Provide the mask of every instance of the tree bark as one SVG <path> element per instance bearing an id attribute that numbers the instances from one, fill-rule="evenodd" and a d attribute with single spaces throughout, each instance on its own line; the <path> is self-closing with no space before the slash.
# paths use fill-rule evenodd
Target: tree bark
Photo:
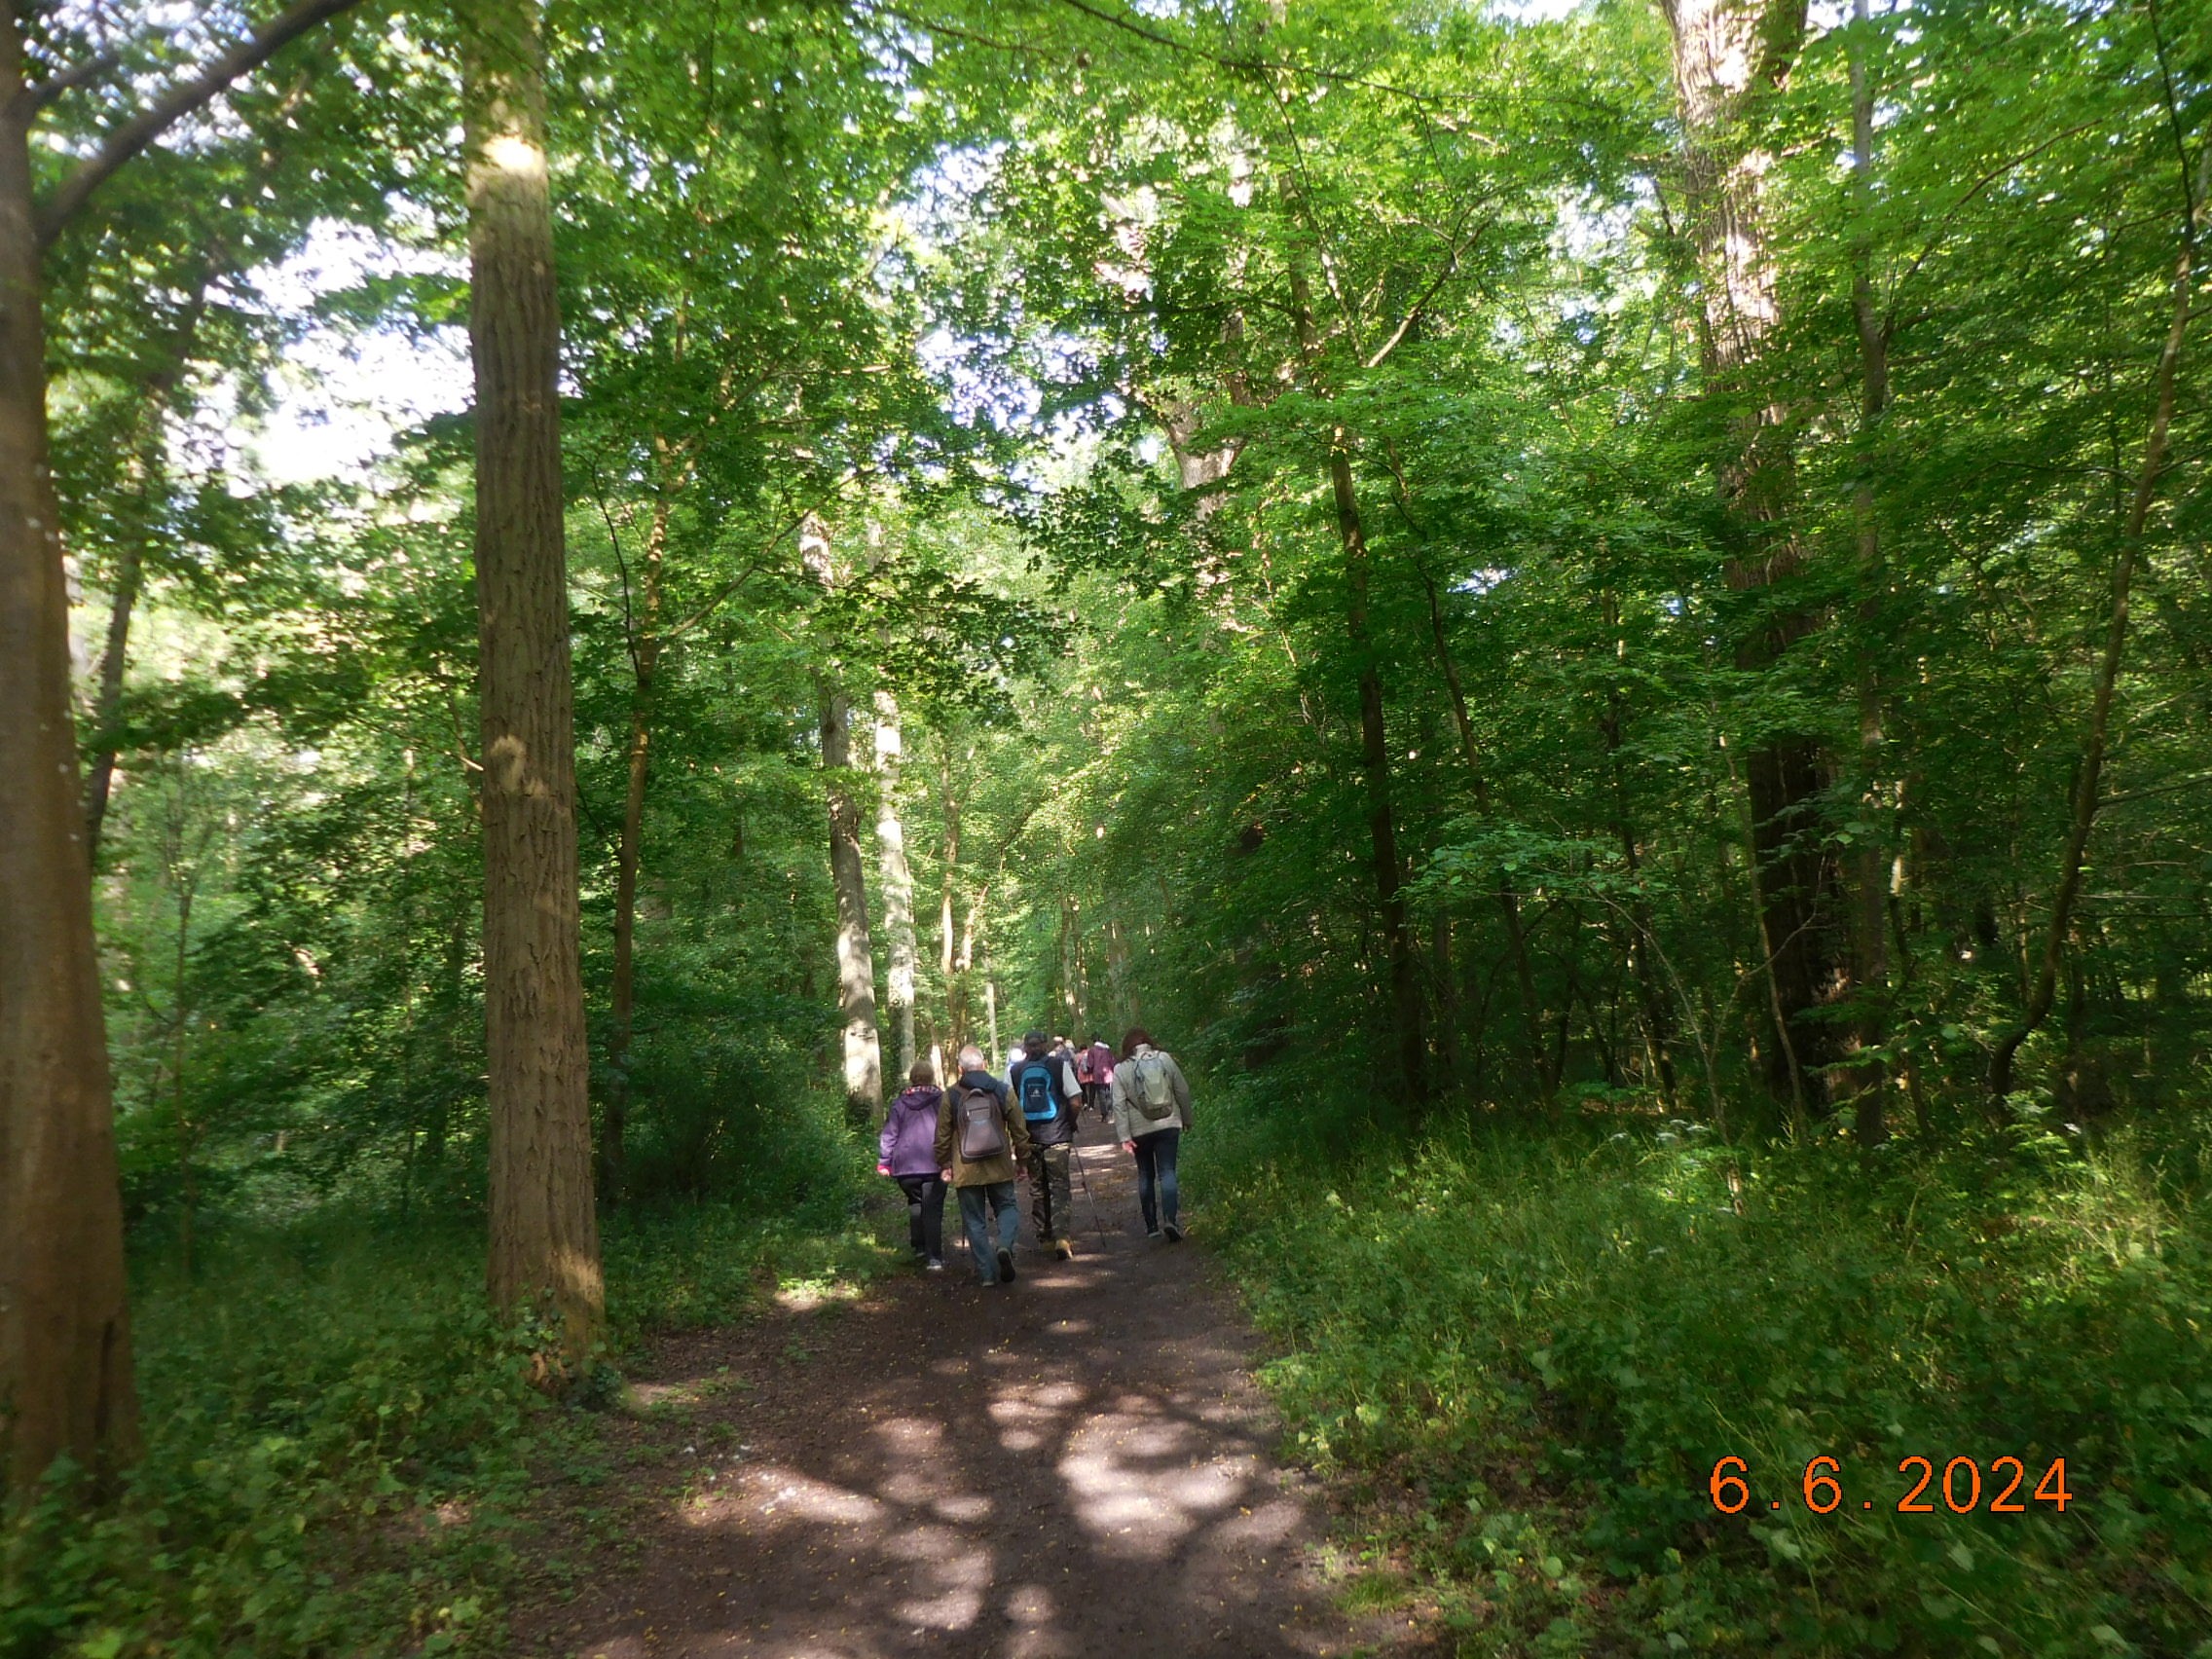
<path id="1" fill-rule="evenodd" d="M 880 871 L 884 894 L 884 923 L 887 935 L 887 997 L 898 1048 L 897 1084 L 902 1087 L 915 1060 L 915 985 L 918 955 L 911 876 L 898 798 L 903 759 L 903 734 L 897 699 L 888 689 L 875 691 L 875 758 L 878 787 L 876 829 Z"/>
<path id="2" fill-rule="evenodd" d="M 491 1142 L 489 1294 L 502 1313 L 535 1309 L 559 1320 L 562 1366 L 571 1370 L 585 1361 L 603 1317 L 603 1286 L 594 1200 L 587 1044 L 580 975 L 572 711 L 557 382 L 559 340 L 539 18 L 536 0 L 460 0 L 471 272 L 470 329 L 475 379 L 476 529 L 485 876 L 484 964 Z"/>
<path id="3" fill-rule="evenodd" d="M 1768 588 L 1799 572 L 1803 550 L 1786 523 L 1795 498 L 1795 474 L 1781 404 L 1757 395 L 1756 372 L 1781 318 L 1764 204 L 1764 180 L 1774 159 L 1746 133 L 1747 107 L 1761 87 L 1785 82 L 1805 33 L 1806 0 L 1660 0 L 1673 36 L 1675 76 L 1683 128 L 1682 156 L 1685 195 L 1696 242 L 1702 286 L 1701 346 L 1710 389 L 1746 398 L 1750 406 L 1731 436 L 1732 452 L 1717 469 L 1721 496 L 1740 546 L 1727 562 L 1726 580 L 1740 592 Z M 1804 1017 L 1852 994 L 1852 969 L 1839 911 L 1838 877 L 1818 818 L 1829 772 L 1820 742 L 1810 735 L 1781 734 L 1746 754 L 1744 768 L 1758 871 L 1758 916 L 1780 1034 L 1769 1082 L 1795 1101 L 1808 1088 L 1825 1097 L 1826 1067 L 1842 1055 L 1833 1024 Z M 1739 650 L 1740 667 L 1761 669 L 1814 627 L 1810 614 L 1793 610 L 1768 623 Z"/>
<path id="4" fill-rule="evenodd" d="M 21 1493 L 65 1455 L 102 1480 L 137 1455 L 140 1434 L 132 1370 L 113 1114 L 72 710 L 66 588 L 48 448 L 43 314 L 22 40 L 13 14 L 0 18 L 0 773 L 9 793 L 0 820 L 0 1481 Z"/>
<path id="5" fill-rule="evenodd" d="M 837 961 L 843 1057 L 843 1083 L 849 1117 L 861 1126 L 881 1116 L 883 1108 L 881 1057 L 871 942 L 858 808 L 851 784 L 850 707 L 845 694 L 823 676 L 817 676 L 821 741 L 830 835 L 830 856 L 835 902 Z"/>
<path id="6" fill-rule="evenodd" d="M 956 951 L 955 901 L 960 842 L 960 798 L 956 786 L 950 737 L 942 738 L 940 780 L 943 832 L 940 877 L 940 980 L 943 999 L 947 1053 L 955 1053 L 967 1040 L 968 1013 L 964 982 L 967 962 Z"/>

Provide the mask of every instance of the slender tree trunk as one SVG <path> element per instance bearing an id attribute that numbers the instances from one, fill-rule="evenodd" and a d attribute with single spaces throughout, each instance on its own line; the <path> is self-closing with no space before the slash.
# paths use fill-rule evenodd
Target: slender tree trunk
<path id="1" fill-rule="evenodd" d="M 1624 708 L 1618 687 L 1608 687 L 1600 725 L 1606 752 L 1613 805 L 1613 827 L 1631 883 L 1627 962 L 1637 989 L 1640 1012 L 1654 1061 L 1662 1099 L 1671 1111 L 1676 1101 L 1677 1079 L 1672 1051 L 1674 1025 L 1653 959 L 1657 949 L 1655 922 L 1641 878 L 1641 854 L 1630 813 L 1627 785 L 1620 758 L 1623 743 Z M 1609 591 L 1604 601 L 1607 628 L 1615 631 L 1616 655 L 1625 656 L 1625 639 L 1617 633 L 1619 618 L 1617 600 Z"/>
<path id="2" fill-rule="evenodd" d="M 887 996 L 899 1051 L 897 1080 L 901 1088 L 915 1060 L 915 985 L 918 951 L 911 877 L 898 797 L 903 763 L 903 734 L 897 699 L 887 689 L 875 692 L 875 756 L 878 784 L 876 829 L 880 869 L 884 892 L 884 923 L 887 935 Z"/>
<path id="3" fill-rule="evenodd" d="M 1448 1086 L 1456 1091 L 1462 1078 L 1461 1024 L 1453 924 L 1449 911 L 1440 906 L 1431 917 L 1430 971 L 1437 1007 L 1439 1053 L 1452 1083 Z"/>
<path id="4" fill-rule="evenodd" d="M 140 509 L 136 522 L 129 525 L 118 549 L 108 623 L 97 671 L 92 718 L 96 747 L 89 765 L 84 796 L 89 857 L 95 869 L 118 756 L 114 730 L 127 669 L 129 631 L 142 586 L 144 554 L 155 532 L 152 519 L 166 491 L 166 418 L 192 353 L 217 262 L 212 252 L 199 262 L 191 291 L 165 357 L 149 376 L 143 389 L 139 446 L 133 469 Z"/>
<path id="5" fill-rule="evenodd" d="M 1417 1116 L 1428 1095 L 1426 1044 L 1415 949 L 1402 892 L 1403 870 L 1397 848 L 1382 692 L 1370 625 L 1372 563 L 1351 468 L 1348 432 L 1340 425 L 1332 430 L 1327 465 L 1346 582 L 1346 626 L 1357 671 L 1361 732 L 1361 766 L 1368 812 L 1371 866 L 1389 966 L 1389 993 L 1401 1092 Z M 1301 353 L 1310 371 L 1319 358 L 1320 344 L 1312 315 L 1309 286 L 1302 268 L 1294 264 L 1289 282 Z"/>
<path id="6" fill-rule="evenodd" d="M 0 18 L 0 775 L 9 793 L 0 819 L 0 1476 L 9 1492 L 23 1492 L 64 1454 L 103 1480 L 138 1454 L 139 1430 L 128 1316 L 117 1156 L 72 710 L 66 590 L 48 450 L 44 334 L 22 43 L 14 15 Z"/>
<path id="7" fill-rule="evenodd" d="M 1332 434 L 1330 476 L 1347 579 L 1346 628 L 1358 665 L 1362 771 L 1365 780 L 1374 881 L 1389 956 L 1391 1000 L 1400 1072 L 1407 1098 L 1417 1112 L 1428 1096 L 1425 1041 L 1417 969 L 1406 905 L 1401 892 L 1402 866 L 1396 841 L 1382 695 L 1369 619 L 1371 561 L 1353 483 L 1346 433 L 1341 427 Z"/>
<path id="8" fill-rule="evenodd" d="M 484 971 L 491 1140 L 489 1293 L 503 1313 L 537 1308 L 560 1322 L 562 1364 L 572 1371 L 588 1357 L 604 1309 L 593 1182 L 587 1043 L 580 972 L 571 689 L 557 381 L 559 340 L 539 18 L 535 0 L 460 0 L 471 272 L 470 328 L 475 379 L 476 533 L 485 879 Z"/>
<path id="9" fill-rule="evenodd" d="M 844 693 L 818 675 L 821 740 L 830 833 L 830 857 L 834 893 L 844 1089 L 849 1117 L 864 1126 L 883 1111 L 881 1057 L 871 942 L 858 807 L 853 793 L 850 747 L 850 705 Z"/>
<path id="10" fill-rule="evenodd" d="M 1123 1029 L 1141 1022 L 1138 998 L 1131 971 L 1131 952 L 1126 930 L 1120 918 L 1112 916 L 1106 924 L 1106 943 L 1109 990 L 1112 1005 L 1111 1023 Z M 1119 1030 L 1109 1033 L 1117 1043 L 1120 1035 Z"/>
<path id="11" fill-rule="evenodd" d="M 1775 158 L 1750 141 L 1745 107 L 1761 88 L 1786 82 L 1805 31 L 1805 0 L 1660 0 L 1673 36 L 1675 75 L 1683 127 L 1683 179 L 1699 260 L 1702 296 L 1701 342 L 1709 387 L 1751 404 L 1731 437 L 1732 452 L 1718 468 L 1720 491 L 1740 549 L 1729 561 L 1725 577 L 1736 590 L 1759 590 L 1788 580 L 1802 568 L 1802 549 L 1787 524 L 1797 493 L 1784 407 L 1757 394 L 1757 373 L 1780 317 L 1764 199 L 1764 179 Z M 1837 875 L 1819 822 L 1829 774 L 1820 742 L 1809 735 L 1781 734 L 1747 753 L 1743 769 L 1756 849 L 1759 920 L 1774 1003 L 1785 1028 L 1769 1081 L 1795 1103 L 1809 1089 L 1825 1090 L 1826 1066 L 1842 1054 L 1833 1026 L 1804 1016 L 1851 995 L 1852 969 L 1838 910 Z M 1740 667 L 1759 670 L 1813 628 L 1811 615 L 1798 610 L 1779 617 L 1739 651 Z"/>
<path id="12" fill-rule="evenodd" d="M 626 1171 L 626 1137 L 635 1016 L 635 930 L 643 830 L 662 636 L 663 577 L 673 474 L 664 444 L 656 437 L 654 446 L 661 464 L 650 523 L 640 560 L 636 594 L 632 595 L 626 565 L 623 571 L 627 643 L 633 670 L 624 812 L 617 851 L 608 1084 L 603 1110 L 599 1153 L 599 1193 L 609 1207 L 620 1202 Z"/>
<path id="13" fill-rule="evenodd" d="M 1880 430 L 1889 400 L 1888 334 L 1880 318 L 1873 285 L 1870 233 L 1863 229 L 1873 206 L 1874 109 L 1868 66 L 1869 0 L 1854 0 L 1850 56 L 1854 164 L 1854 200 L 1862 227 L 1853 249 L 1852 304 L 1861 363 L 1862 404 L 1853 496 L 1860 625 L 1859 731 L 1863 810 L 1871 821 L 1887 824 L 1891 816 L 1885 805 L 1883 699 L 1878 661 L 1870 636 L 1881 615 L 1884 577 L 1876 482 Z M 1851 859 L 1853 968 L 1860 1009 L 1849 1039 L 1859 1058 L 1841 1074 L 1852 1093 L 1855 1138 L 1862 1148 L 1884 1141 L 1886 1067 L 1863 1057 L 1885 1042 L 1888 977 L 1888 834 L 1862 836 Z"/>
<path id="14" fill-rule="evenodd" d="M 1545 1062 L 1541 1012 L 1533 982 L 1532 968 L 1518 897 L 1510 882 L 1501 879 L 1495 894 L 1513 960 L 1517 991 L 1523 1013 L 1524 1053 L 1537 1081 L 1542 1099 L 1548 1107 L 1557 1095 L 1558 1078 Z M 1487 822 L 1493 815 L 1488 777 L 1456 659 L 1451 650 L 1437 586 L 1425 565 L 1420 571 L 1427 599 L 1432 644 L 1449 691 L 1456 727 L 1470 775 L 1470 785 L 1479 813 Z M 1400 479 L 1401 507 L 1405 506 L 1407 493 Z"/>
<path id="15" fill-rule="evenodd" d="M 2177 399 L 2178 370 L 2190 318 L 2199 235 L 2212 195 L 2212 146 L 2206 146 L 2194 182 L 2185 167 L 2183 177 L 2187 198 L 2171 286 L 2171 320 L 2154 378 L 2154 410 L 2113 569 L 2106 639 L 2094 674 L 2091 707 L 2074 791 L 2069 830 L 2061 860 L 2050 918 L 2022 1017 L 2001 1040 L 1992 1053 L 1989 1084 L 1994 1108 L 2001 1114 L 2011 1088 L 2017 1051 L 2050 1014 L 2089 841 L 2099 810 L 2102 770 L 2107 755 L 2113 706 L 2127 641 L 2131 583 L 2167 460 L 2171 423 Z"/>
<path id="16" fill-rule="evenodd" d="M 940 799 L 943 822 L 940 882 L 940 977 L 943 1000 L 948 1051 L 954 1053 L 967 1042 L 968 1014 L 964 978 L 967 962 L 956 950 L 955 903 L 958 862 L 960 854 L 960 801 L 955 780 L 950 738 L 945 738 L 940 764 Z"/>

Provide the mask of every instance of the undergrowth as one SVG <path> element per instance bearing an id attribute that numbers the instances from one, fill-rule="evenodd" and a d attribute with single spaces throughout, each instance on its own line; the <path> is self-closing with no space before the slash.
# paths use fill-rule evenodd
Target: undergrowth
<path id="1" fill-rule="evenodd" d="M 525 1381 L 541 1334 L 497 1323 L 483 1304 L 481 1230 L 462 1220 L 409 1219 L 335 1205 L 280 1227 L 235 1224 L 212 1239 L 190 1281 L 144 1262 L 133 1304 L 147 1451 L 121 1495 L 87 1514 L 66 1469 L 10 1517 L 0 1542 L 0 1654 L 10 1659 L 423 1653 L 502 1651 L 504 1604 L 528 1553 L 534 1469 L 586 1451 L 600 1419 L 534 1391 Z M 881 1250 L 851 1210 L 852 1183 L 828 1175 L 808 1205 L 717 1198 L 620 1212 L 605 1238 L 611 1360 L 652 1329 L 742 1319 L 781 1283 L 867 1273 Z M 612 1388 L 578 1390 L 605 1405 Z"/>
<path id="2" fill-rule="evenodd" d="M 1370 1598 L 1433 1601 L 1462 1654 L 1669 1653 L 2212 1655 L 2212 1134 L 2201 1115 L 2119 1130 L 2100 1144 L 2033 1129 L 1928 1156 L 1893 1146 L 1868 1161 L 1839 1143 L 1754 1153 L 1723 1146 L 1697 1126 L 1481 1124 L 1323 1157 L 1309 1130 L 1256 1098 L 1193 1145 L 1196 1183 L 1214 1196 L 1211 1230 L 1283 1352 L 1268 1373 L 1301 1451 L 1350 1493 Z M 1709 1485 L 1717 1459 L 1742 1457 L 1751 1498 L 1739 1514 L 1719 1514 Z M 1843 1501 L 1826 1515 L 1808 1507 L 1807 1467 L 1833 1456 Z M 1918 1456 L 1932 1460 L 1931 1513 L 1900 1513 Z M 2016 1514 L 1993 1514 L 2010 1456 L 2025 1466 Z M 2061 1456 L 2071 1499 L 2063 1510 L 2031 1494 Z M 1940 1478 L 1959 1456 L 1950 1492 L 1970 1513 L 1947 1508 Z"/>

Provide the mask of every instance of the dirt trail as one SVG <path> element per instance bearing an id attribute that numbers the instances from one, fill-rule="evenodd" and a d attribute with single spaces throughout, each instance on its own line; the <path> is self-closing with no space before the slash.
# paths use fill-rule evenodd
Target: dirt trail
<path id="1" fill-rule="evenodd" d="M 1023 1659 L 1344 1654 L 1379 1639 L 1339 1612 L 1311 1573 L 1318 1517 L 1309 1484 L 1271 1460 L 1277 1428 L 1248 1372 L 1254 1337 L 1199 1245 L 1148 1241 L 1138 1230 L 1131 1162 L 1090 1124 L 1081 1152 L 1097 1212 L 1075 1186 L 1082 1253 L 1072 1265 L 1045 1261 L 1024 1231 L 1018 1282 L 996 1290 L 975 1285 L 964 1251 L 950 1246 L 945 1273 L 899 1275 L 836 1309 L 785 1309 L 752 1326 L 674 1337 L 659 1345 L 640 1392 L 658 1409 L 611 1430 L 631 1472 L 574 1498 L 565 1552 L 583 1567 L 572 1601 L 536 1600 L 518 1622 L 518 1651 L 623 1658 L 747 1653 L 783 1659 L 876 1659 L 924 1654 Z M 587 1547 L 579 1516 L 596 1510 L 600 1543 Z"/>

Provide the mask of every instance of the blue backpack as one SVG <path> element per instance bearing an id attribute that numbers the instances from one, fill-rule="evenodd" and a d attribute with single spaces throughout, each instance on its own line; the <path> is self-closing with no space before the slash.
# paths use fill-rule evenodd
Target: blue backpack
<path id="1" fill-rule="evenodd" d="M 1026 1122 L 1033 1124 L 1052 1122 L 1060 1115 L 1060 1104 L 1054 1087 L 1051 1064 L 1045 1060 L 1029 1060 L 1018 1072 L 1018 1092 L 1023 1116 Z"/>

